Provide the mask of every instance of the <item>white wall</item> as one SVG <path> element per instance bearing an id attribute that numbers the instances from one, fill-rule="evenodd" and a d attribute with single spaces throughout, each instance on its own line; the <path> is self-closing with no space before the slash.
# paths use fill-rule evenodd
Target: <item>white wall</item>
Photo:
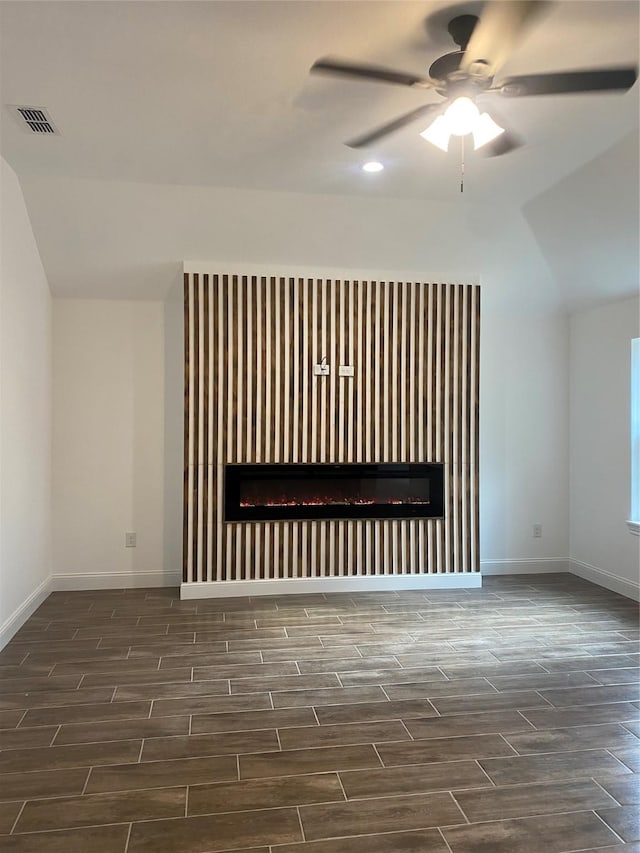
<path id="1" fill-rule="evenodd" d="M 640 335 L 640 300 L 636 297 L 573 314 L 570 324 L 570 508 L 570 553 L 572 570 L 625 594 L 638 596 L 640 538 L 631 534 L 625 523 L 630 511 L 630 340 Z"/>
<path id="2" fill-rule="evenodd" d="M 0 548 L 0 648 L 5 643 L 47 594 L 51 567 L 51 301 L 49 289 L 18 180 L 12 169 L 1 159 L 0 166 Z"/>
<path id="3" fill-rule="evenodd" d="M 568 398 L 568 319 L 562 314 L 534 316 L 494 310 L 488 305 L 481 319 L 480 409 L 480 510 L 482 571 L 565 571 L 569 542 L 569 503 L 567 446 L 569 413 Z M 542 524 L 542 538 L 533 538 L 533 524 Z"/>
<path id="4" fill-rule="evenodd" d="M 179 575 L 165 576 L 163 552 L 164 432 L 163 303 L 95 300 L 54 300 L 53 311 L 53 359 L 54 371 L 53 456 L 54 584 L 59 588 L 153 585 L 179 581 Z M 137 533 L 137 548 L 125 548 L 125 531 Z"/>

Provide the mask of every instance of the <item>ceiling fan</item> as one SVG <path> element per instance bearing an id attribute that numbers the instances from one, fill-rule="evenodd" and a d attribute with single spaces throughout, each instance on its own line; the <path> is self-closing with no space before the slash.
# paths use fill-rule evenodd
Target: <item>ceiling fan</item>
<path id="1" fill-rule="evenodd" d="M 348 62 L 328 57 L 317 60 L 310 69 L 312 73 L 319 73 L 386 83 L 433 91 L 445 98 L 444 102 L 425 104 L 345 143 L 352 148 L 365 147 L 417 120 L 429 118 L 433 121 L 421 135 L 446 152 L 450 137 L 473 134 L 475 148 L 485 147 L 484 153 L 490 156 L 504 154 L 521 146 L 523 139 L 499 125 L 487 112 L 481 113 L 476 103 L 477 98 L 486 93 L 494 93 L 508 98 L 541 95 L 554 95 L 627 90 L 636 82 L 638 70 L 636 66 L 629 66 L 506 77 L 496 84 L 494 79 L 524 33 L 548 4 L 539 0 L 494 0 L 487 3 L 481 18 L 468 14 L 458 15 L 449 22 L 448 31 L 459 50 L 445 54 L 432 63 L 427 77 L 366 64 Z"/>

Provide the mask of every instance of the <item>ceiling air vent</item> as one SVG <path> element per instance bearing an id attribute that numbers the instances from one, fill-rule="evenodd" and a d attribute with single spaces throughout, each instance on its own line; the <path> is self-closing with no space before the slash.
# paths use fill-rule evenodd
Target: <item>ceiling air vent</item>
<path id="1" fill-rule="evenodd" d="M 44 135 L 51 134 L 60 135 L 59 131 L 46 110 L 42 107 L 24 106 L 13 106 L 13 110 L 20 123 L 23 128 L 27 129 L 30 133 Z"/>

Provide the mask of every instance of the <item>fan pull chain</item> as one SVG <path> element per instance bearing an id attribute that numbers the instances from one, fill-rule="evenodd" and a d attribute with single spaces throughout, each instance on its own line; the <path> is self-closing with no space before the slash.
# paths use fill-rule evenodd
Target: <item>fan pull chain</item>
<path id="1" fill-rule="evenodd" d="M 464 136 L 461 136 L 461 171 L 460 192 L 463 193 L 464 191 L 464 179 L 465 171 L 464 148 Z"/>

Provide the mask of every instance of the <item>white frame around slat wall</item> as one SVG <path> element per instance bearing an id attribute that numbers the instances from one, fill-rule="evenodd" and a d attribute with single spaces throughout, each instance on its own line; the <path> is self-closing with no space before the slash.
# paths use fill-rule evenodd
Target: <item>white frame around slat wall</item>
<path id="1" fill-rule="evenodd" d="M 186 392 L 185 435 L 184 579 L 185 583 L 344 577 L 465 573 L 478 572 L 478 390 L 479 286 L 295 276 L 238 275 L 188 271 L 185 275 Z M 222 517 L 223 475 L 226 462 L 443 462 L 445 467 L 445 518 L 428 520 L 225 523 Z M 311 367 L 325 355 L 331 370 L 329 377 L 315 377 Z M 341 362 L 354 365 L 354 378 L 337 376 Z"/>

